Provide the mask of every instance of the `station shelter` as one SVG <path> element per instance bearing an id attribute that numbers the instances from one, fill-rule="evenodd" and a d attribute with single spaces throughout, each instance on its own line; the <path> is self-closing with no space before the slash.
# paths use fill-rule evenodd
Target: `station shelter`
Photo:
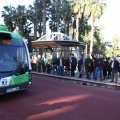
<path id="1" fill-rule="evenodd" d="M 58 58 L 62 53 L 63 58 L 64 57 L 69 57 L 70 59 L 71 54 L 75 54 L 74 55 L 78 60 L 80 56 L 84 56 L 85 43 L 83 42 L 78 42 L 77 40 L 73 39 L 65 34 L 58 32 L 53 32 L 49 34 L 47 34 L 38 39 L 34 41 L 32 41 L 32 44 L 33 50 L 32 54 L 38 56 L 38 55 L 45 56 L 45 57 L 48 56 L 52 58 L 55 55 L 57 55 Z"/>

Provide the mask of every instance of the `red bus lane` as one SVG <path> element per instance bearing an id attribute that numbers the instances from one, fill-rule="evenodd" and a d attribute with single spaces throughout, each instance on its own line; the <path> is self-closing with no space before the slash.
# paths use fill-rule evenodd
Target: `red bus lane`
<path id="1" fill-rule="evenodd" d="M 63 82 L 52 78 L 37 76 L 38 75 L 33 75 L 32 85 L 31 88 L 24 91 L 21 91 L 0 96 L 0 120 L 120 120 L 120 91 L 109 89 L 90 86 L 89 86 L 78 84 L 67 82 Z"/>

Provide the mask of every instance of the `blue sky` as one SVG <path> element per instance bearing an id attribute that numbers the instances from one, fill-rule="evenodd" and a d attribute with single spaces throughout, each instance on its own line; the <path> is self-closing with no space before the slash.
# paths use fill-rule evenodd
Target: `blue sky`
<path id="1" fill-rule="evenodd" d="M 120 29 L 119 31 L 120 23 L 120 0 L 107 0 L 107 6 L 105 10 L 105 12 L 100 19 L 96 21 L 96 25 L 102 25 L 106 28 L 105 29 L 103 32 L 103 36 L 104 36 L 106 41 L 109 41 L 107 40 L 111 41 L 114 35 L 119 35 L 120 37 Z M 19 0 L 0 0 L 0 11 L 2 11 L 3 6 L 8 5 L 8 6 L 10 5 L 16 7 L 19 5 L 25 5 L 27 8 L 29 4 L 33 4 L 33 1 L 35 0 L 21 0 L 23 1 Z M 3 23 L 3 19 L 1 17 L 0 19 L 0 24 Z M 0 15 L 1 16 L 1 12 Z"/>

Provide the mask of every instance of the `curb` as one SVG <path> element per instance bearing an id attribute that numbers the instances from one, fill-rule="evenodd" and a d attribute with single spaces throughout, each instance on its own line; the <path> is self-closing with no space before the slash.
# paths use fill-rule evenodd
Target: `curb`
<path id="1" fill-rule="evenodd" d="M 91 86 L 104 88 L 116 90 L 120 90 L 120 84 L 111 83 L 107 83 L 102 81 L 98 81 L 90 80 L 82 79 L 74 77 L 59 76 L 55 75 L 48 74 L 44 73 L 32 72 L 32 74 L 37 75 L 39 75 L 43 77 L 50 77 L 55 79 L 53 80 L 61 80 L 63 82 L 68 82 L 84 85 Z"/>

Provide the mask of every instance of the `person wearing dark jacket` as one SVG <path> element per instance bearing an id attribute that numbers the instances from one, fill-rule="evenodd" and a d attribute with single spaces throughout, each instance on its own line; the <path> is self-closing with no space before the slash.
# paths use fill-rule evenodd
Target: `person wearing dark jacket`
<path id="1" fill-rule="evenodd" d="M 97 53 L 95 57 L 93 56 L 95 55 L 91 55 L 92 57 L 95 61 L 96 68 L 95 73 L 95 80 L 97 80 L 98 76 L 99 71 L 100 73 L 100 81 L 102 81 L 103 77 L 102 79 L 103 75 L 102 73 L 103 65 L 103 61 L 102 57 L 100 57 Z"/>
<path id="2" fill-rule="evenodd" d="M 108 58 L 104 57 L 103 64 L 103 80 L 106 80 L 107 76 L 108 63 L 107 59 Z"/>
<path id="3" fill-rule="evenodd" d="M 68 76 L 70 73 L 70 60 L 68 56 L 64 61 L 65 71 Z"/>
<path id="4" fill-rule="evenodd" d="M 77 60 L 75 56 L 73 55 L 75 54 L 71 54 L 71 76 L 75 76 L 75 72 L 77 63 Z"/>
<path id="5" fill-rule="evenodd" d="M 55 54 L 51 61 L 52 67 L 52 73 L 53 75 L 57 75 L 58 71 L 58 59 L 56 55 Z"/>
<path id="6" fill-rule="evenodd" d="M 59 75 L 64 76 L 64 58 L 62 56 L 61 54 L 58 60 L 59 73 Z"/>
<path id="7" fill-rule="evenodd" d="M 113 60 L 111 62 L 112 73 L 111 76 L 111 82 L 113 82 L 117 83 L 118 81 L 118 75 L 119 67 L 119 63 L 115 56 L 113 56 Z"/>
<path id="8" fill-rule="evenodd" d="M 96 60 L 92 59 L 92 63 L 91 67 L 92 67 L 93 79 L 95 79 L 95 75 L 96 69 L 95 61 Z"/>
<path id="9" fill-rule="evenodd" d="M 88 80 L 89 78 L 91 81 L 92 77 L 92 73 L 93 69 L 92 68 L 91 63 L 88 63 L 88 74 L 87 72 L 88 76 Z"/>
<path id="10" fill-rule="evenodd" d="M 107 77 L 107 79 L 111 79 L 111 69 L 112 71 L 111 66 L 111 61 L 112 61 L 110 57 L 109 57 L 107 61 L 108 61 L 107 72 L 108 72 Z"/>
<path id="11" fill-rule="evenodd" d="M 78 70 L 80 74 L 79 74 L 79 77 L 81 77 L 81 73 L 80 73 L 81 69 L 81 68 L 83 65 L 83 60 L 82 56 L 81 56 L 78 62 Z"/>
<path id="12" fill-rule="evenodd" d="M 38 72 L 41 72 L 41 67 L 42 65 L 41 60 L 41 56 L 39 54 L 38 58 L 38 62 L 37 60 L 38 64 Z"/>
<path id="13" fill-rule="evenodd" d="M 86 59 L 85 60 L 85 67 L 86 77 L 89 78 L 88 71 L 88 67 L 90 62 L 92 65 L 92 59 L 91 59 L 89 54 L 88 54 Z"/>

